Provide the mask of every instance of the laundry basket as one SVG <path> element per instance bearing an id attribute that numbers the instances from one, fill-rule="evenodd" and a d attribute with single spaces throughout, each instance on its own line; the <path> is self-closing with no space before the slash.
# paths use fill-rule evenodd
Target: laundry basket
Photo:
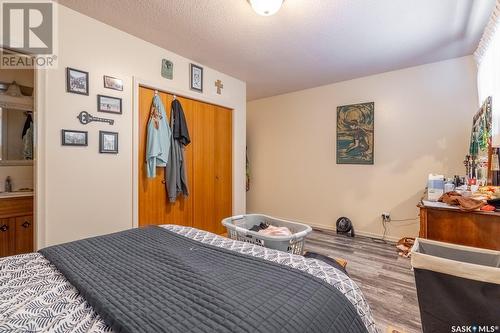
<path id="1" fill-rule="evenodd" d="M 499 332 L 493 328 L 500 326 L 500 252 L 491 250 L 469 247 L 423 239 L 417 239 L 412 249 L 411 256 L 411 264 L 414 269 L 417 292 L 422 324 L 423 333 L 438 332 Z"/>
<path id="2" fill-rule="evenodd" d="M 309 226 L 304 224 L 278 219 L 264 215 L 256 214 L 249 214 L 230 217 L 223 220 L 222 224 L 226 227 L 229 238 L 250 243 L 255 244 L 269 248 L 291 253 L 302 255 L 305 238 L 313 229 Z M 291 232 L 292 236 L 273 236 L 265 235 L 249 230 L 253 227 L 262 223 L 266 223 L 273 226 L 280 227 L 287 227 Z"/>

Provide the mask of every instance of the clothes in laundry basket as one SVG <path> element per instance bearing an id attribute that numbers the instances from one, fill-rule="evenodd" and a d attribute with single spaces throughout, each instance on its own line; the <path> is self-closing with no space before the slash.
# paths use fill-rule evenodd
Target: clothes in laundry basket
<path id="1" fill-rule="evenodd" d="M 254 225 L 253 227 L 249 229 L 250 231 L 259 232 L 261 230 L 263 230 L 269 227 L 269 224 L 268 224 L 264 222 L 263 222 L 258 225 Z"/>
<path id="2" fill-rule="evenodd" d="M 261 234 L 269 236 L 291 236 L 292 234 L 290 230 L 286 227 L 279 227 L 271 226 L 271 224 L 268 228 L 258 231 L 259 234 Z"/>

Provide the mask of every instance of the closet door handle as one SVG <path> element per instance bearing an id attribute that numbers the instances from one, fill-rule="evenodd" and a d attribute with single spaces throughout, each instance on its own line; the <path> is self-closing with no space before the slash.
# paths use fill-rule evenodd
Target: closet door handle
<path id="1" fill-rule="evenodd" d="M 164 178 L 161 182 L 162 184 L 166 184 L 166 180 Z"/>
<path id="2" fill-rule="evenodd" d="M 28 221 L 25 221 L 22 225 L 22 227 L 27 228 L 32 224 Z"/>
<path id="3" fill-rule="evenodd" d="M 219 176 L 215 176 L 215 179 L 218 180 L 219 180 Z"/>
<path id="4" fill-rule="evenodd" d="M 8 231 L 9 228 L 8 225 L 5 224 L 1 226 L 0 229 L 1 232 L 5 232 Z"/>

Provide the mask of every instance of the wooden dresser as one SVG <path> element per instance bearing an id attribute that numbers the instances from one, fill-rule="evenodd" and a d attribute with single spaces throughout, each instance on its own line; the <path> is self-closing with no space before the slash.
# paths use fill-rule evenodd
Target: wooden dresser
<path id="1" fill-rule="evenodd" d="M 34 248 L 33 203 L 33 196 L 19 196 L 21 197 L 0 198 L 0 257 L 8 256 L 18 254 L 32 252 Z"/>
<path id="2" fill-rule="evenodd" d="M 417 206 L 420 208 L 420 228 L 419 237 L 439 241 L 469 246 L 496 250 L 500 250 L 500 213 L 496 212 L 485 212 L 481 211 L 465 212 L 457 208 L 438 203 L 427 204 L 423 202 Z"/>

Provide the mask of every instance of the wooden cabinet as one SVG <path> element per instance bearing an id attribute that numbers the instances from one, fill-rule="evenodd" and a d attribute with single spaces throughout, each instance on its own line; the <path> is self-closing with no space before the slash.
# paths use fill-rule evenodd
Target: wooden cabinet
<path id="1" fill-rule="evenodd" d="M 33 197 L 4 198 L 0 198 L 0 257 L 32 252 L 34 248 L 33 208 Z"/>
<path id="2" fill-rule="evenodd" d="M 485 212 L 479 211 L 467 212 L 452 208 L 442 207 L 435 207 L 419 205 L 420 211 L 420 228 L 419 237 L 439 241 L 469 246 L 496 250 L 500 250 L 500 213 L 494 212 Z"/>
<path id="3" fill-rule="evenodd" d="M 13 241 L 15 238 L 15 225 L 11 219 L 0 219 L 0 257 L 9 256 L 15 254 L 15 246 Z"/>
<path id="4" fill-rule="evenodd" d="M 33 229 L 33 216 L 31 215 L 24 216 L 15 218 L 15 249 L 16 253 L 28 253 L 33 251 L 34 234 Z"/>
<path id="5" fill-rule="evenodd" d="M 157 178 L 147 178 L 145 163 L 147 128 L 152 100 L 154 96 L 154 91 L 148 88 L 140 87 L 139 94 L 139 132 L 140 136 L 139 151 L 139 225 L 162 224 L 175 224 L 194 227 L 220 234 L 225 232 L 221 223 L 222 219 L 232 215 L 232 110 L 222 107 L 185 98 L 177 97 L 182 105 L 190 132 L 191 142 L 186 148 L 184 154 L 187 169 L 186 170 L 190 194 L 187 198 L 180 195 L 175 203 L 169 203 L 166 193 L 165 184 L 166 179 L 163 168 L 157 168 Z M 166 109 L 167 115 L 170 119 L 170 106 L 173 100 L 173 95 L 159 92 L 160 97 Z"/>

